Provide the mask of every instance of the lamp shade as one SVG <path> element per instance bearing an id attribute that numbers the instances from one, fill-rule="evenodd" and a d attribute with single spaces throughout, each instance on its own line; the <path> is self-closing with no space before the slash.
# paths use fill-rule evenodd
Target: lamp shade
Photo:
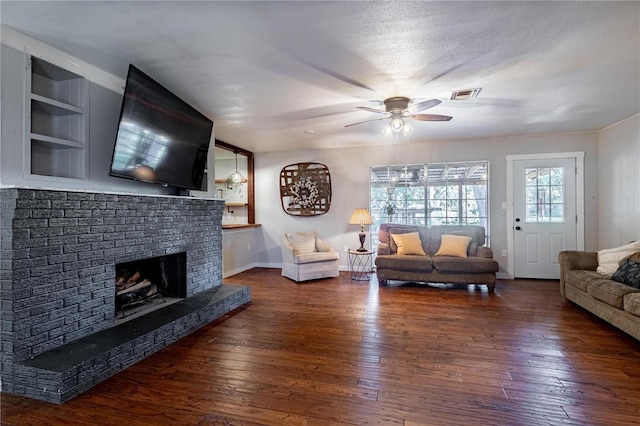
<path id="1" fill-rule="evenodd" d="M 349 221 L 349 224 L 361 225 L 369 225 L 373 224 L 371 216 L 366 208 L 356 208 L 353 213 Z"/>

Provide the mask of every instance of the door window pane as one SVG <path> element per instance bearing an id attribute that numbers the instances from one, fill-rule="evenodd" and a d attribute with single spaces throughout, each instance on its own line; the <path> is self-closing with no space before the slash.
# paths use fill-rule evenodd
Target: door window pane
<path id="1" fill-rule="evenodd" d="M 528 223 L 565 223 L 564 210 L 564 186 L 565 172 L 564 167 L 544 167 L 542 168 L 525 168 L 524 172 L 525 174 L 525 221 Z"/>

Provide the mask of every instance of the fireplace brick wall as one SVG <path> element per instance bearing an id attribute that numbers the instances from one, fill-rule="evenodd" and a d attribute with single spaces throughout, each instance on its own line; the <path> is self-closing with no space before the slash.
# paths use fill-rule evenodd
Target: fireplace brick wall
<path id="1" fill-rule="evenodd" d="M 12 392 L 14 364 L 114 325 L 114 294 L 115 264 L 181 252 L 187 252 L 187 297 L 222 284 L 222 246 L 221 219 L 224 202 L 219 200 L 164 196 L 153 196 L 16 188 L 1 188 L 0 193 L 0 300 L 1 309 L 0 349 L 2 357 L 0 372 L 2 390 Z"/>

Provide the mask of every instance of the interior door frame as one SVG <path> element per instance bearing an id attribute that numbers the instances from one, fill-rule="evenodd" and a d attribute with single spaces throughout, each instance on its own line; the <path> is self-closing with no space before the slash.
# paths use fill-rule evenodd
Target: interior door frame
<path id="1" fill-rule="evenodd" d="M 514 208 L 513 204 L 514 196 L 514 161 L 527 160 L 552 159 L 572 158 L 575 160 L 576 170 L 576 250 L 584 250 L 585 229 L 584 192 L 584 152 L 561 152 L 559 153 L 525 154 L 521 155 L 507 155 L 507 179 L 506 183 L 507 189 L 507 219 L 506 223 L 507 239 L 507 254 L 508 252 L 507 269 L 508 279 L 513 279 L 515 275 L 514 242 Z"/>

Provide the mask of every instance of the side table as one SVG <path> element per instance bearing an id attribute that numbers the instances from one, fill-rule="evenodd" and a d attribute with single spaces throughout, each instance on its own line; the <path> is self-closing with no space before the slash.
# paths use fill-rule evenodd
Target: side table
<path id="1" fill-rule="evenodd" d="M 351 275 L 351 279 L 360 281 L 369 280 L 371 276 L 373 267 L 373 257 L 374 251 L 358 251 L 351 248 L 348 252 L 349 263 Z"/>

